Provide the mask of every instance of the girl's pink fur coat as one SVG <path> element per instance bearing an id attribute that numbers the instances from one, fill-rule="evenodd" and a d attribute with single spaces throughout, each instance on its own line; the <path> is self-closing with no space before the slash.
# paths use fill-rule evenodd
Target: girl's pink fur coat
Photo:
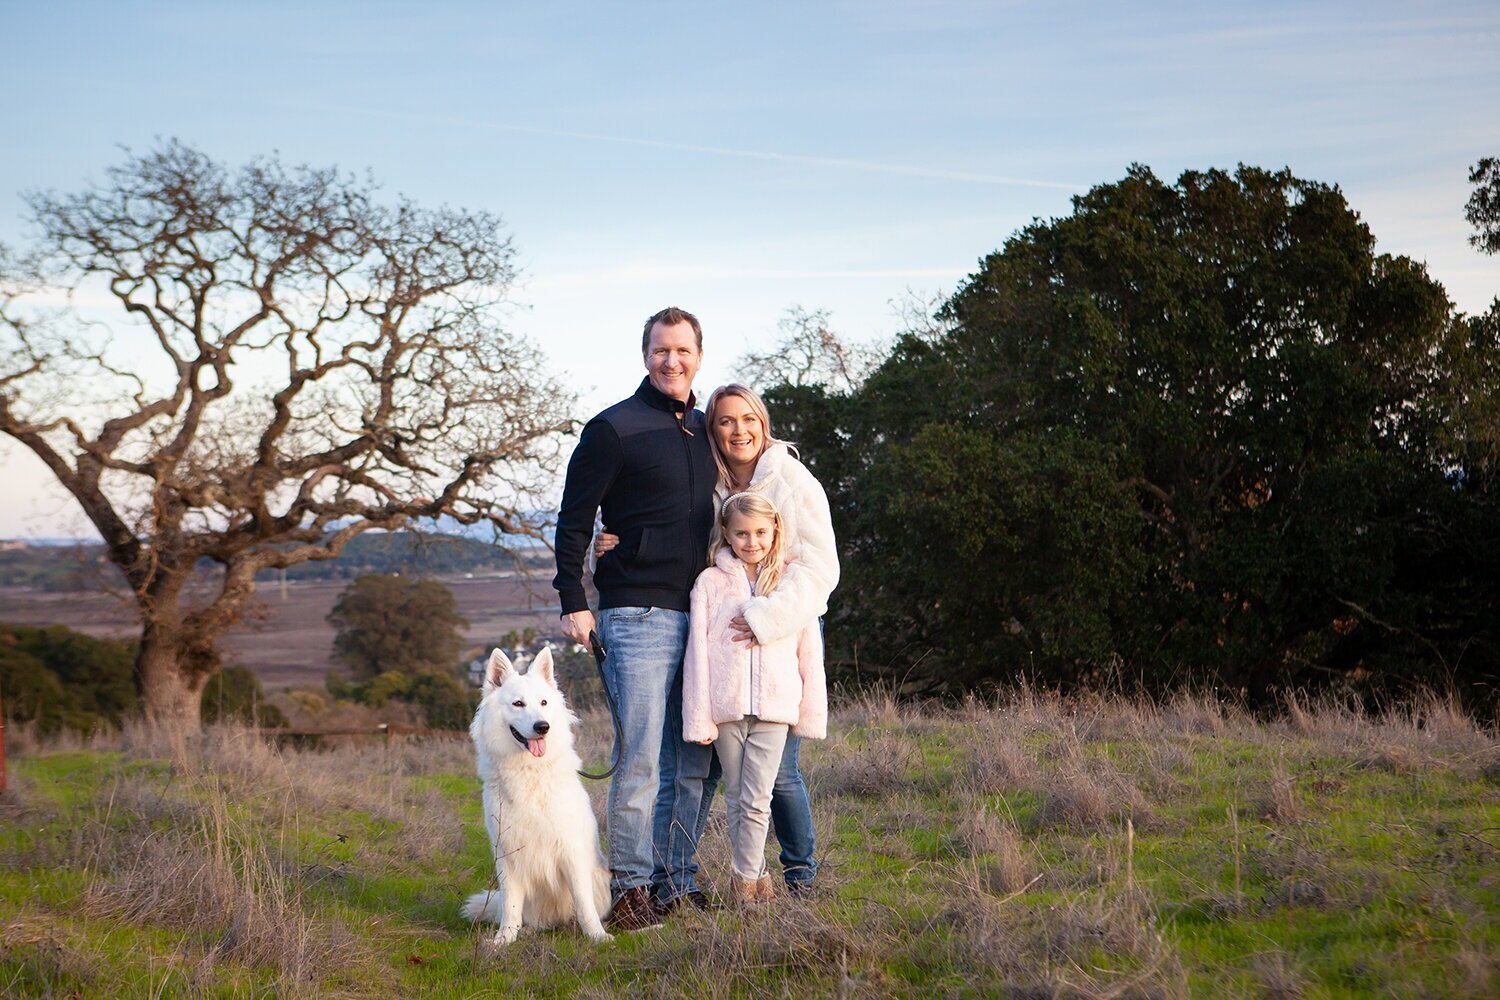
<path id="1" fill-rule="evenodd" d="M 753 596 L 743 565 L 726 546 L 717 553 L 715 564 L 698 576 L 691 595 L 690 629 L 684 668 L 683 737 L 693 742 L 717 738 L 717 725 L 753 714 L 764 720 L 789 724 L 794 735 L 820 739 L 826 737 L 827 703 L 822 641 L 816 617 L 810 618 L 802 628 L 768 644 L 751 647 L 730 640 L 729 623 Z"/>

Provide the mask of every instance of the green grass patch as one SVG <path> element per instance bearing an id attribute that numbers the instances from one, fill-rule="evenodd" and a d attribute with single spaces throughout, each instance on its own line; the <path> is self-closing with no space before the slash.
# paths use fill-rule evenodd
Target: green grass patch
<path id="1" fill-rule="evenodd" d="M 819 996 L 1492 996 L 1500 985 L 1500 789 L 1493 777 L 1495 735 L 1478 729 L 1446 749 L 1412 727 L 1340 715 L 1326 735 L 1255 721 L 1226 710 L 1217 736 L 1103 703 L 1085 728 L 1061 708 L 1033 703 L 982 714 L 878 715 L 804 747 L 823 859 L 817 897 L 782 899 L 769 912 L 674 915 L 667 927 L 596 946 L 571 929 L 529 934 L 499 953 L 457 914 L 464 897 L 490 884 L 492 867 L 471 760 L 451 747 L 397 752 L 209 750 L 182 769 L 144 752 L 40 753 L 11 761 L 16 790 L 0 801 L 0 995 L 146 996 L 614 996 L 623 993 L 698 997 Z M 1018 749 L 1004 791 L 972 792 L 977 756 L 999 733 Z M 705 879 L 722 879 L 723 845 L 704 845 Z"/>

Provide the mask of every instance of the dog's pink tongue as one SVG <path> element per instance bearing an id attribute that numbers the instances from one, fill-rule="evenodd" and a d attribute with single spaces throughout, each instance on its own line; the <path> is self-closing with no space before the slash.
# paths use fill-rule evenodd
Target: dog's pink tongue
<path id="1" fill-rule="evenodd" d="M 535 757 L 539 758 L 544 756 L 546 747 L 545 744 L 545 739 L 537 738 L 532 738 L 527 740 L 527 746 L 530 753 Z"/>

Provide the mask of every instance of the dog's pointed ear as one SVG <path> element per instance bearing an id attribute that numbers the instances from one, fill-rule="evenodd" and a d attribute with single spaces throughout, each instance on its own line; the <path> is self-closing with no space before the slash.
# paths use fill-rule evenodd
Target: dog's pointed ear
<path id="1" fill-rule="evenodd" d="M 504 684 L 508 677 L 514 669 L 511 662 L 500 649 L 496 647 L 491 654 L 486 669 L 482 689 L 482 694 L 487 695 L 496 688 Z"/>
<path id="2" fill-rule="evenodd" d="M 554 665 L 550 645 L 544 645 L 542 649 L 534 658 L 527 673 L 535 673 L 549 685 L 555 687 Z"/>

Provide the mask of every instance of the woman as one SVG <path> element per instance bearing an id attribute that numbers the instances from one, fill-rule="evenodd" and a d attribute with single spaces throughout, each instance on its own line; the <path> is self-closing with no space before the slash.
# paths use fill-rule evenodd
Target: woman
<path id="1" fill-rule="evenodd" d="M 772 593 L 752 598 L 730 625 L 739 642 L 769 643 L 793 633 L 811 615 L 822 615 L 840 574 L 830 511 L 825 491 L 788 446 L 772 436 L 768 411 L 758 395 L 742 385 L 730 384 L 714 390 L 705 407 L 710 442 L 718 471 L 715 500 L 717 506 L 737 492 L 757 492 L 769 498 L 782 513 L 788 571 Z M 789 892 L 808 892 L 816 873 L 815 840 L 808 790 L 798 764 L 800 738 L 788 735 L 771 800 L 772 823 L 781 848 L 780 859 Z M 711 771 L 695 841 L 701 838 L 718 770 Z M 601 554 L 617 545 L 616 535 L 600 534 L 595 554 Z"/>

